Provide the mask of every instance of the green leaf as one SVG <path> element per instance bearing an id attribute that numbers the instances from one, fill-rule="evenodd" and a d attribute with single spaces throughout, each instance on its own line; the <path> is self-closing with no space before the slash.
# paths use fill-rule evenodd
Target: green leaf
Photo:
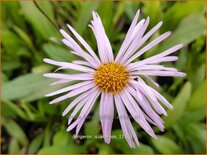
<path id="1" fill-rule="evenodd" d="M 14 29 L 15 31 L 26 45 L 32 50 L 34 51 L 35 49 L 32 42 L 30 38 L 27 34 L 28 33 L 24 33 L 26 32 L 24 31 L 20 28 L 16 26 L 14 26 Z"/>
<path id="2" fill-rule="evenodd" d="M 132 154 L 132 150 L 129 146 L 124 138 L 124 136 L 122 130 L 113 130 L 111 135 L 113 138 L 111 140 L 111 145 L 120 150 L 125 154 Z"/>
<path id="3" fill-rule="evenodd" d="M 37 152 L 41 145 L 43 141 L 43 134 L 41 134 L 39 135 L 32 140 L 31 144 L 30 144 L 28 149 L 28 153 L 31 154 L 37 153 Z"/>
<path id="4" fill-rule="evenodd" d="M 167 128 L 173 125 L 180 119 L 184 112 L 186 108 L 188 100 L 189 100 L 191 93 L 191 83 L 189 82 L 187 82 L 183 87 L 172 103 L 173 107 L 173 110 L 169 111 L 168 109 L 168 116 L 164 118 L 165 126 Z"/>
<path id="5" fill-rule="evenodd" d="M 20 42 L 20 41 L 15 33 L 11 31 L 7 30 L 4 29 L 1 33 L 2 38 L 2 42 L 3 46 L 7 49 L 7 52 L 12 53 L 14 54 L 14 50 L 15 51 L 19 48 Z"/>
<path id="6" fill-rule="evenodd" d="M 141 143 L 140 146 L 135 147 L 137 148 L 132 149 L 133 154 L 154 154 L 154 152 L 152 148 L 150 148 L 152 147 Z"/>
<path id="7" fill-rule="evenodd" d="M 51 141 L 51 131 L 50 126 L 51 122 L 50 121 L 47 125 L 47 126 L 44 131 L 44 137 L 43 144 L 43 148 L 45 148 L 50 147 L 51 143 L 50 145 Z"/>
<path id="8" fill-rule="evenodd" d="M 5 119 L 7 118 L 2 117 L 2 123 L 3 125 L 6 129 L 9 134 L 10 135 L 18 140 L 18 141 L 21 145 L 26 147 L 28 144 L 28 140 L 22 128 L 14 121 L 10 119 Z"/>
<path id="9" fill-rule="evenodd" d="M 12 138 L 9 144 L 9 148 L 8 153 L 11 154 L 19 154 L 20 153 L 20 149 L 19 144 L 17 139 L 13 138 Z"/>
<path id="10" fill-rule="evenodd" d="M 96 108 L 95 111 L 94 115 L 94 119 L 93 119 L 90 121 L 85 123 L 84 128 L 85 133 L 86 135 L 90 135 L 94 136 L 99 134 L 100 127 L 99 123 L 99 119 L 96 118 L 99 118 L 99 108 Z M 93 130 L 90 129 L 93 128 Z"/>
<path id="11" fill-rule="evenodd" d="M 99 14 L 103 23 L 104 28 L 106 32 L 106 34 L 109 34 L 110 30 L 112 27 L 112 22 L 113 6 L 113 2 L 111 1 L 105 1 L 107 2 L 102 2 L 99 8 L 98 9 Z"/>
<path id="12" fill-rule="evenodd" d="M 42 148 L 38 153 L 39 154 L 75 154 L 86 153 L 86 150 L 84 146 L 68 145 L 66 146 L 54 146 Z"/>
<path id="13" fill-rule="evenodd" d="M 149 16 L 150 18 L 150 24 L 148 28 L 149 29 L 151 28 L 159 22 L 161 21 L 163 15 L 161 6 L 161 2 L 159 1 L 153 1 L 149 3 L 150 2 L 146 1 L 144 2 L 144 6 L 142 10 L 145 15 L 145 16 Z"/>
<path id="14" fill-rule="evenodd" d="M 71 144 L 72 140 L 72 138 L 70 134 L 64 130 L 61 130 L 59 131 L 54 135 L 53 140 L 53 145 L 58 146 L 66 146 L 67 144 Z"/>
<path id="15" fill-rule="evenodd" d="M 179 147 L 175 142 L 168 138 L 163 136 L 158 136 L 158 139 L 152 139 L 152 142 L 155 147 L 160 153 L 167 154 L 178 154 L 182 153 L 181 149 Z"/>
<path id="16" fill-rule="evenodd" d="M 40 35 L 45 39 L 47 39 L 51 37 L 58 36 L 58 32 L 55 28 L 48 20 L 37 8 L 32 1 L 28 1 L 22 2 L 22 1 L 20 2 L 21 6 L 21 10 L 23 15 L 32 25 L 36 34 L 37 32 L 39 36 Z M 52 5 L 48 2 L 44 2 L 44 5 L 48 5 L 50 7 L 49 5 Z M 48 13 L 52 10 L 47 9 Z M 47 15 L 47 12 L 46 13 Z"/>
<path id="17" fill-rule="evenodd" d="M 195 153 L 205 153 L 206 149 L 206 129 L 204 128 L 199 124 L 191 124 L 186 127 L 186 135 L 188 135 L 189 139 L 190 142 L 192 146 L 195 151 Z"/>
<path id="18" fill-rule="evenodd" d="M 203 15 L 204 14 L 198 13 L 193 13 L 195 14 L 191 14 L 182 20 L 178 27 L 168 39 L 164 42 L 160 46 L 156 51 L 157 53 L 161 51 L 163 51 L 177 44 L 183 43 L 182 44 L 186 45 L 193 41 L 197 38 L 202 35 L 205 35 L 206 30 L 205 19 Z M 192 21 L 196 21 L 196 24 L 192 24 Z"/>
<path id="19" fill-rule="evenodd" d="M 82 7 L 80 11 L 80 14 L 75 24 L 74 25 L 75 28 L 77 32 L 81 35 L 84 31 L 86 28 L 88 24 L 90 19 L 92 19 L 92 11 L 97 9 L 99 6 L 100 2 L 96 1 L 98 2 L 92 2 L 88 1 L 80 4 L 82 4 Z"/>
<path id="20" fill-rule="evenodd" d="M 201 107 L 196 109 L 190 110 L 185 112 L 182 118 L 181 122 L 185 124 L 188 123 L 188 124 L 194 122 L 198 122 L 204 120 L 206 117 L 206 106 L 204 105 Z"/>
<path id="21" fill-rule="evenodd" d="M 202 82 L 196 89 L 193 93 L 190 99 L 190 101 L 188 107 L 190 109 L 196 109 L 201 107 L 206 104 L 206 80 Z"/>
<path id="22" fill-rule="evenodd" d="M 62 47 L 53 45 L 51 44 L 47 44 L 43 45 L 43 48 L 46 53 L 47 53 L 50 58 L 55 60 L 60 61 L 70 62 L 76 58 L 76 56 L 72 54 L 71 53 L 69 49 L 66 49 Z"/>
<path id="23" fill-rule="evenodd" d="M 55 80 L 51 79 L 49 79 L 42 76 L 44 75 L 34 74 L 25 74 L 27 75 L 23 75 L 11 81 L 4 84 L 3 83 L 2 92 L 2 98 L 5 100 L 13 100 L 20 99 L 26 101 L 33 101 L 37 99 L 44 98 L 44 95 L 57 89 L 61 87 L 62 86 L 53 86 L 49 87 L 49 84 Z"/>
<path id="24" fill-rule="evenodd" d="M 99 151 L 98 154 L 114 154 L 115 153 L 112 148 L 113 147 L 109 147 L 111 146 L 106 144 L 101 144 L 97 147 L 99 147 Z"/>
<path id="25" fill-rule="evenodd" d="M 28 120 L 28 118 L 24 111 L 18 106 L 16 104 L 9 101 L 2 101 L 2 115 L 6 117 L 7 116 L 12 116 L 16 115 L 21 118 L 25 120 Z"/>
<path id="26" fill-rule="evenodd" d="M 206 71 L 206 64 L 202 64 L 193 75 L 192 78 L 193 76 L 192 82 L 193 88 L 195 88 L 199 85 L 200 85 L 201 82 L 205 79 Z"/>
<path id="27" fill-rule="evenodd" d="M 176 28 L 176 27 L 183 18 L 194 12 L 199 11 L 204 12 L 205 10 L 205 2 L 203 1 L 187 1 L 183 2 L 177 2 L 171 7 L 168 8 L 164 16 L 163 23 L 163 30 L 165 31 L 170 30 Z M 194 25 L 196 25 L 195 23 Z M 189 24 L 188 26 L 190 26 Z"/>
<path id="28" fill-rule="evenodd" d="M 113 130 L 111 135 L 112 137 L 111 142 L 111 146 L 114 146 L 112 147 L 122 151 L 122 153 L 127 154 L 153 154 L 154 152 L 152 148 L 151 147 L 141 143 L 140 142 L 140 146 L 136 146 L 138 147 L 131 149 L 133 148 L 130 148 L 124 137 L 122 130 Z"/>

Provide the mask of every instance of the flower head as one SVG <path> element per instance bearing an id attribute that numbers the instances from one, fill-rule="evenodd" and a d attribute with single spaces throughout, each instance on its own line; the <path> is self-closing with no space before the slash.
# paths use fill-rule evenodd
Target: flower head
<path id="1" fill-rule="evenodd" d="M 157 91 L 147 84 L 150 83 L 158 88 L 160 86 L 150 77 L 155 76 L 171 76 L 184 77 L 185 73 L 180 72 L 176 69 L 160 65 L 160 63 L 166 62 L 170 62 L 178 60 L 178 56 L 168 56 L 184 46 L 180 43 L 161 53 L 143 60 L 134 61 L 139 57 L 156 45 L 171 35 L 170 31 L 161 35 L 143 47 L 141 46 L 161 27 L 162 22 L 159 23 L 146 33 L 145 32 L 149 23 L 149 17 L 138 22 L 140 11 L 138 10 L 134 18 L 116 57 L 114 57 L 113 51 L 100 19 L 99 15 L 95 12 L 92 13 L 93 19 L 90 26 L 95 36 L 98 48 L 98 56 L 79 34 L 69 25 L 67 25 L 70 30 L 76 38 L 82 45 L 86 49 L 84 49 L 69 35 L 63 30 L 60 31 L 64 37 L 63 43 L 70 48 L 72 53 L 82 58 L 84 60 L 77 60 L 70 63 L 56 61 L 49 59 L 44 59 L 45 62 L 54 65 L 59 66 L 58 70 L 64 69 L 75 70 L 81 72 L 76 74 L 47 73 L 43 76 L 59 79 L 51 85 L 74 82 L 69 86 L 45 95 L 48 96 L 52 96 L 64 93 L 65 94 L 51 101 L 50 104 L 54 104 L 75 96 L 78 97 L 70 103 L 63 113 L 63 117 L 74 108 L 68 120 L 68 127 L 67 131 L 69 131 L 76 127 L 76 134 L 78 134 L 88 114 L 89 114 L 97 99 L 100 95 L 99 113 L 104 139 L 106 143 L 110 143 L 110 138 L 112 127 L 115 106 L 117 110 L 121 126 L 126 139 L 130 147 L 135 147 L 135 144 L 139 144 L 138 139 L 127 113 L 127 110 L 135 121 L 152 137 L 157 137 L 149 124 L 155 125 L 162 131 L 165 129 L 160 115 L 167 115 L 166 110 L 162 107 L 161 103 L 171 110 L 173 106 Z M 74 121 L 72 122 L 73 118 L 80 112 L 79 117 Z"/>

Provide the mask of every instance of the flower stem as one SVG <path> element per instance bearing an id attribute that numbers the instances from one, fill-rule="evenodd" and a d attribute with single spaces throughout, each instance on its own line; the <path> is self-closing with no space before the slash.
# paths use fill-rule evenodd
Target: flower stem
<path id="1" fill-rule="evenodd" d="M 40 7 L 35 0 L 33 0 L 33 2 L 37 8 L 48 20 L 55 28 L 59 33 L 59 28 L 48 16 Z"/>

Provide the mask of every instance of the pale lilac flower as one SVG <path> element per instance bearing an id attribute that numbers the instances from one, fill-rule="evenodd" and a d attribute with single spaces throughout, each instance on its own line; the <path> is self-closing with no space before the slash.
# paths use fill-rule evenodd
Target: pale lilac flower
<path id="1" fill-rule="evenodd" d="M 136 122 L 151 136 L 157 138 L 149 123 L 155 125 L 162 131 L 165 129 L 160 115 L 167 115 L 166 110 L 162 107 L 161 103 L 169 109 L 173 108 L 169 102 L 153 88 L 146 83 L 150 83 L 156 87 L 160 86 L 150 77 L 155 76 L 163 76 L 184 77 L 185 73 L 180 72 L 176 69 L 160 65 L 160 63 L 166 62 L 170 62 L 178 60 L 178 56 L 168 56 L 184 46 L 181 44 L 176 45 L 161 53 L 143 60 L 134 61 L 153 47 L 171 35 L 170 31 L 161 35 L 143 47 L 141 46 L 162 26 L 162 21 L 153 27 L 149 32 L 145 32 L 148 26 L 150 19 L 149 17 L 138 22 L 140 11 L 138 10 L 134 18 L 118 53 L 116 57 L 114 57 L 112 48 L 104 29 L 99 15 L 95 12 L 92 13 L 93 17 L 90 27 L 94 34 L 97 42 L 99 57 L 80 35 L 69 25 L 67 25 L 71 32 L 82 45 L 82 47 L 69 35 L 64 30 L 60 30 L 64 38 L 62 42 L 70 48 L 72 53 L 83 58 L 83 60 L 79 60 L 71 62 L 72 63 L 55 61 L 50 59 L 44 59 L 45 62 L 60 67 L 56 70 L 67 69 L 81 72 L 76 74 L 50 73 L 43 74 L 47 77 L 59 79 L 51 85 L 74 82 L 69 86 L 46 95 L 48 97 L 65 93 L 65 94 L 51 101 L 50 104 L 55 104 L 72 97 L 77 96 L 77 98 L 71 102 L 62 114 L 64 116 L 74 108 L 68 120 L 68 126 L 67 131 L 69 131 L 76 127 L 76 134 L 78 134 L 88 114 L 89 114 L 97 99 L 100 95 L 99 112 L 105 143 L 110 143 L 110 138 L 112 127 L 115 107 L 117 110 L 121 126 L 126 139 L 131 148 L 139 144 L 138 139 L 127 113 L 127 110 Z M 72 119 L 80 112 L 79 117 L 72 123 Z"/>

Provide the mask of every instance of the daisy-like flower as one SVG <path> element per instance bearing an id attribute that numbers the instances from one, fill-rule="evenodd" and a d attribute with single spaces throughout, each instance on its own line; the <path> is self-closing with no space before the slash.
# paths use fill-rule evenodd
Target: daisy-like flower
<path id="1" fill-rule="evenodd" d="M 148 85 L 148 83 L 157 87 L 160 86 L 150 77 L 155 76 L 163 76 L 184 77 L 185 73 L 180 72 L 174 68 L 166 67 L 159 64 L 165 62 L 170 62 L 178 60 L 178 56 L 168 56 L 183 47 L 183 45 L 179 44 L 172 47 L 161 53 L 143 60 L 134 61 L 153 47 L 165 39 L 170 36 L 171 32 L 164 33 L 143 47 L 141 46 L 161 27 L 162 23 L 161 21 L 148 32 L 145 32 L 149 24 L 150 18 L 148 17 L 138 22 L 140 10 L 138 10 L 132 22 L 118 53 L 116 57 L 114 57 L 113 51 L 99 15 L 95 12 L 92 13 L 93 19 L 89 26 L 92 30 L 95 36 L 98 48 L 99 57 L 80 35 L 69 25 L 67 25 L 70 30 L 75 37 L 82 45 L 82 47 L 69 35 L 63 30 L 59 30 L 65 39 L 61 41 L 73 51 L 70 52 L 82 58 L 84 60 L 76 60 L 70 63 L 57 61 L 49 59 L 43 59 L 46 63 L 58 66 L 58 70 L 65 69 L 74 70 L 80 72 L 76 74 L 48 73 L 44 74 L 45 77 L 59 79 L 51 85 L 74 82 L 71 85 L 46 95 L 48 97 L 66 93 L 63 95 L 58 97 L 50 102 L 50 104 L 55 104 L 72 97 L 77 96 L 68 106 L 62 114 L 64 116 L 73 109 L 73 110 L 68 120 L 68 126 L 67 131 L 73 130 L 76 126 L 76 134 L 78 134 L 87 116 L 90 112 L 96 101 L 100 95 L 99 112 L 100 120 L 105 143 L 110 143 L 110 138 L 112 127 L 115 108 L 117 110 L 121 126 L 126 140 L 131 148 L 139 144 L 137 136 L 134 130 L 127 112 L 128 111 L 135 121 L 151 136 L 157 138 L 153 130 L 149 124 L 156 125 L 162 132 L 164 129 L 163 121 L 159 115 L 167 115 L 166 111 L 161 104 L 172 110 L 172 105 L 157 91 L 155 89 Z M 75 121 L 72 120 L 80 111 L 79 115 Z"/>

